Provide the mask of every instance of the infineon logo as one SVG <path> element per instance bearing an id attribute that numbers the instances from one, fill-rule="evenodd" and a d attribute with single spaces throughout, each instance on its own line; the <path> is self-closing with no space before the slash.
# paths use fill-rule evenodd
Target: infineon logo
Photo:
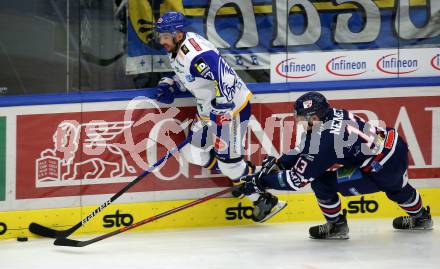
<path id="1" fill-rule="evenodd" d="M 281 76 L 283 77 L 297 79 L 305 78 L 310 77 L 316 74 L 316 64 L 306 63 L 302 63 L 297 61 L 296 58 L 291 58 L 280 62 L 275 68 L 276 73 Z"/>
<path id="2" fill-rule="evenodd" d="M 367 62 L 363 61 L 351 61 L 344 59 L 348 56 L 340 56 L 332 59 L 326 63 L 326 71 L 331 74 L 337 76 L 357 76 L 367 72 Z"/>
<path id="3" fill-rule="evenodd" d="M 418 60 L 414 59 L 399 59 L 394 55 L 398 55 L 395 52 L 394 54 L 390 54 L 380 57 L 376 64 L 377 69 L 382 72 L 384 73 L 391 74 L 406 74 L 414 72 L 418 70 L 419 69 L 419 65 Z"/>
<path id="4" fill-rule="evenodd" d="M 432 67 L 435 69 L 440 70 L 440 54 L 438 54 L 432 58 L 431 63 Z"/>

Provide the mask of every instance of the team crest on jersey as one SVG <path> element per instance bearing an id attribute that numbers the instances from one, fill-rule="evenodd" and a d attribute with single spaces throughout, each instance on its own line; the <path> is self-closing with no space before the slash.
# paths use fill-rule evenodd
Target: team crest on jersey
<path id="1" fill-rule="evenodd" d="M 184 55 L 186 55 L 189 51 L 189 50 L 184 44 L 183 46 L 182 44 L 181 49 Z"/>
<path id="2" fill-rule="evenodd" d="M 202 49 L 198 43 L 192 38 L 190 38 L 189 41 L 191 44 L 196 50 L 197 51 L 201 51 Z"/>
<path id="3" fill-rule="evenodd" d="M 303 102 L 303 107 L 306 109 L 312 107 L 313 104 L 313 100 L 308 100 Z"/>
<path id="4" fill-rule="evenodd" d="M 219 58 L 219 87 L 221 91 L 221 95 L 226 97 L 227 101 L 230 102 L 233 98 L 236 92 L 237 76 L 233 69 L 231 68 L 223 58 Z"/>

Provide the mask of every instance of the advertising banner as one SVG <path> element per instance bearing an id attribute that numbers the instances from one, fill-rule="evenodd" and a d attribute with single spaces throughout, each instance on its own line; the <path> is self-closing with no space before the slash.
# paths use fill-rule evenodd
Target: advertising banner
<path id="1" fill-rule="evenodd" d="M 374 79 L 387 78 L 410 77 L 440 76 L 440 48 L 416 48 L 412 49 L 398 49 L 351 51 L 313 52 L 307 53 L 271 54 L 271 83 L 290 82 L 315 81 L 349 80 L 358 79 Z"/>
<path id="2" fill-rule="evenodd" d="M 195 1 L 183 0 L 174 1 L 168 0 L 161 1 L 149 0 L 129 0 L 127 12 L 127 58 L 126 73 L 131 74 L 150 72 L 161 72 L 170 70 L 165 53 L 153 36 L 153 24 L 165 12 L 170 10 L 179 11 L 186 15 L 188 22 L 187 30 L 199 33 L 214 44 L 234 69 L 270 69 L 270 54 L 347 50 L 396 49 L 412 47 L 437 47 L 440 42 L 440 29 L 438 25 L 440 6 L 440 1 L 408 0 L 396 1 L 392 0 L 332 1 L 297 0 L 279 0 L 275 1 L 257 0 L 232 1 L 228 0 L 199 0 Z"/>
<path id="3" fill-rule="evenodd" d="M 21 115 L 17 116 L 17 142 L 16 199 L 58 197 L 115 193 L 166 153 L 166 149 L 184 140 L 184 126 L 186 121 L 193 118 L 195 111 L 194 107 L 181 107 L 160 110 L 152 109 L 139 109 L 107 111 Z M 410 179 L 440 179 L 440 96 L 415 96 L 413 97 L 367 98 L 330 100 L 332 106 L 348 109 L 368 120 L 382 120 L 388 126 L 395 127 L 409 145 L 410 162 L 409 175 Z M 252 106 L 252 113 L 245 142 L 245 158 L 259 164 L 265 155 L 270 154 L 277 157 L 295 146 L 296 132 L 292 111 L 292 100 L 281 94 L 271 94 L 271 98 L 258 99 Z M 190 165 L 178 155 L 162 166 L 133 188 L 130 192 L 148 192 L 198 189 L 228 186 L 230 180 L 212 174 L 206 169 Z"/>
<path id="4" fill-rule="evenodd" d="M 195 108 L 179 108 L 178 114 L 171 109 L 158 113 L 154 110 L 133 110 L 85 112 L 25 115 L 17 117 L 17 184 L 16 199 L 70 196 L 115 193 L 166 154 L 166 149 L 170 149 L 183 140 L 184 133 L 177 123 L 185 121 L 194 116 Z M 211 174 L 201 174 L 201 167 L 189 166 L 178 154 L 173 158 L 168 159 L 165 166 L 155 170 L 153 174 L 132 188 L 132 192 L 141 192 L 227 186 L 229 182 L 224 178 L 206 180 Z M 166 122 L 173 119 L 171 124 Z"/>

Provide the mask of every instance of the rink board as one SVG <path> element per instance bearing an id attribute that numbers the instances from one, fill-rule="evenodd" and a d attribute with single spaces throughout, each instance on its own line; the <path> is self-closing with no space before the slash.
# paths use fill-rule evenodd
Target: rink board
<path id="1" fill-rule="evenodd" d="M 30 222 L 36 222 L 52 227 L 68 228 L 82 220 L 100 204 L 119 191 L 164 154 L 166 150 L 158 144 L 152 147 L 147 143 L 158 139 L 157 122 L 145 120 L 147 116 L 164 116 L 163 122 L 171 118 L 184 122 L 192 117 L 195 111 L 193 98 L 179 98 L 174 104 L 179 110 L 174 116 L 170 105 L 155 109 L 155 102 L 147 103 L 145 97 L 140 101 L 127 95 L 118 101 L 79 103 L 75 102 L 0 108 L 0 139 L 5 141 L 0 151 L 0 239 L 29 235 L 27 228 Z M 434 215 L 439 215 L 440 193 L 440 86 L 403 87 L 356 90 L 334 89 L 324 92 L 332 106 L 345 108 L 370 120 L 382 120 L 389 126 L 395 127 L 408 144 L 410 159 L 408 174 L 411 182 L 422 194 L 425 202 L 431 206 Z M 199 199 L 229 186 L 231 181 L 220 175 L 213 175 L 208 170 L 186 163 L 177 155 L 167 161 L 165 166 L 154 171 L 83 227 L 78 233 L 105 233 L 171 209 L 192 200 Z M 296 135 L 292 113 L 292 103 L 304 92 L 294 91 L 280 83 L 278 91 L 273 93 L 252 89 L 256 93 L 252 99 L 252 114 L 245 145 L 245 158 L 259 165 L 266 154 L 278 156 L 294 145 Z M 250 224 L 251 207 L 248 201 L 229 198 L 222 198 L 213 200 L 135 229 L 141 230 Z M 289 202 L 289 207 L 271 221 L 276 222 L 324 220 L 310 189 L 300 193 L 279 194 L 281 198 Z M 392 217 L 404 214 L 397 206 L 389 202 L 382 194 L 351 198 L 346 204 L 352 217 Z M 184 140 L 184 132 L 166 137 L 174 143 Z M 107 138 L 106 144 L 96 144 L 96 137 Z M 133 91 L 133 97 L 144 93 Z M 73 142 L 64 146 L 63 141 Z"/>
<path id="2" fill-rule="evenodd" d="M 133 230 L 138 231 L 165 229 L 205 227 L 253 224 L 251 218 L 252 210 L 250 202 L 246 199 L 228 198 L 217 198 L 170 215 L 158 220 L 148 223 Z M 190 202 L 190 200 L 182 201 L 168 201 L 111 205 L 96 216 L 75 233 L 75 235 L 84 234 L 108 233 L 130 223 L 134 223 Z M 8 223 L 7 231 L 3 229 L 0 239 L 15 238 L 19 236 L 36 237 L 26 229 L 31 222 L 36 222 L 57 229 L 66 229 L 76 224 L 98 206 L 89 206 L 80 208 L 67 208 L 6 212 L 0 212 L 0 219 Z M 390 218 L 405 214 L 395 203 L 387 199 L 385 193 L 376 193 L 367 195 L 342 198 L 343 205 L 348 211 L 348 218 Z M 324 220 L 313 193 L 298 193 L 296 194 L 278 194 L 279 198 L 288 202 L 288 206 L 281 212 L 272 218 L 268 223 L 273 223 L 303 221 L 315 221 L 320 222 Z M 432 209 L 431 213 L 436 216 L 440 215 L 440 188 L 428 188 L 419 190 L 425 205 L 430 205 Z"/>

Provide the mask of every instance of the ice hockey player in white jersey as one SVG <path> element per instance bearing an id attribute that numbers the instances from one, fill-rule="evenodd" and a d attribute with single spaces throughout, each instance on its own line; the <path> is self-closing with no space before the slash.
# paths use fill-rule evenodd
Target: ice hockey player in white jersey
<path id="1" fill-rule="evenodd" d="M 218 170 L 237 184 L 242 176 L 255 173 L 255 167 L 252 163 L 244 161 L 242 155 L 243 147 L 242 142 L 247 129 L 247 125 L 251 112 L 250 100 L 252 94 L 243 81 L 219 53 L 215 46 L 198 34 L 184 31 L 185 19 L 184 15 L 178 12 L 167 12 L 157 20 L 155 28 L 160 44 L 168 53 L 170 64 L 175 74 L 169 77 L 163 77 L 158 84 L 156 99 L 160 102 L 170 104 L 174 101 L 175 95 L 180 91 L 189 91 L 195 97 L 197 106 L 197 119 L 191 131 L 208 122 L 213 122 L 212 127 L 201 135 L 194 136 L 191 143 L 182 148 L 181 152 L 188 162 L 214 170 Z M 254 194 L 247 196 L 254 202 L 253 220 L 259 222 L 267 220 L 286 206 L 286 202 L 280 201 L 268 192 L 260 194 Z"/>

